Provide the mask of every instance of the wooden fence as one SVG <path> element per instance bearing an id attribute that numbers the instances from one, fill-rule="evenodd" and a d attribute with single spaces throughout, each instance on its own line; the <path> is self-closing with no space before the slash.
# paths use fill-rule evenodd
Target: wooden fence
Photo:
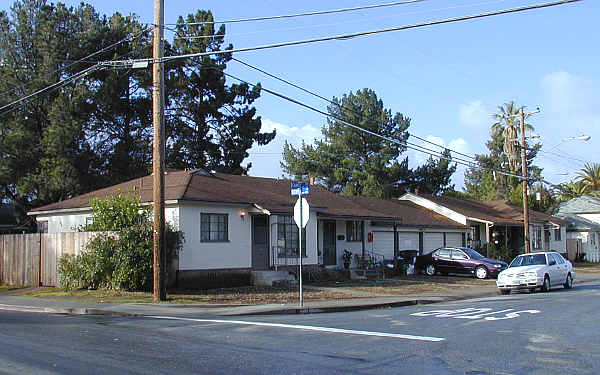
<path id="1" fill-rule="evenodd" d="M 61 256 L 68 254 L 77 255 L 82 251 L 89 240 L 96 236 L 100 232 L 75 232 L 71 233 L 0 235 L 0 283 L 18 286 L 58 286 L 57 269 L 58 261 Z"/>

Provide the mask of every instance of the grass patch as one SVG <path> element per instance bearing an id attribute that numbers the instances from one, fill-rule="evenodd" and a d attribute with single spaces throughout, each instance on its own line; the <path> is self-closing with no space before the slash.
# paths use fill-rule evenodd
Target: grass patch
<path id="1" fill-rule="evenodd" d="M 227 288 L 204 290 L 177 290 L 169 292 L 167 296 L 167 303 L 178 304 L 217 304 L 240 305 L 297 303 L 298 299 L 298 287 L 264 287 L 248 286 L 250 287 Z M 63 299 L 71 299 L 99 303 L 152 303 L 152 293 L 144 292 L 128 292 L 108 290 L 88 290 L 66 291 L 56 288 L 46 288 L 17 295 L 29 297 Z M 343 299 L 357 297 L 347 293 L 315 290 L 304 290 L 304 301 L 319 301 L 335 299 Z"/>
<path id="2" fill-rule="evenodd" d="M 587 272 L 591 273 L 600 272 L 600 263 L 586 262 L 576 262 L 578 263 L 573 263 L 573 268 L 574 268 L 576 272 Z"/>
<path id="3" fill-rule="evenodd" d="M 0 293 L 2 292 L 6 292 L 14 290 L 26 288 L 22 286 L 11 286 L 3 284 L 0 284 Z"/>

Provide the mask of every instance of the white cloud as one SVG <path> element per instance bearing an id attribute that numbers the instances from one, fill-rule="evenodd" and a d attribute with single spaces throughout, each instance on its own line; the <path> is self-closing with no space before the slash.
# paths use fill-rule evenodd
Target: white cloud
<path id="1" fill-rule="evenodd" d="M 484 105 L 481 100 L 475 100 L 459 106 L 459 123 L 470 128 L 477 129 L 483 129 L 487 130 L 489 126 L 490 120 L 490 113 Z"/>
<path id="2" fill-rule="evenodd" d="M 456 151 L 470 156 L 471 152 L 469 145 L 465 139 L 461 138 L 456 138 L 446 142 L 443 138 L 436 136 L 430 135 L 424 138 L 430 142 L 448 149 L 452 151 Z M 409 153 L 409 164 L 411 168 L 415 168 L 425 163 L 429 159 L 430 155 L 424 152 L 413 150 Z M 464 186 L 463 176 L 467 166 L 465 166 L 458 164 L 456 172 L 452 175 L 452 183 L 455 184 L 455 188 L 459 190 Z M 437 151 L 442 151 L 443 149 L 434 145 L 420 142 L 425 148 Z M 452 153 L 452 157 L 460 158 L 464 160 L 469 160 L 468 157 L 454 153 Z"/>
<path id="3" fill-rule="evenodd" d="M 269 144 L 262 146 L 255 145 L 248 151 L 250 155 L 247 161 L 253 163 L 249 173 L 253 176 L 272 177 L 280 177 L 284 174 L 281 169 L 280 162 L 282 158 L 283 147 L 286 141 L 294 146 L 298 147 L 303 141 L 308 144 L 313 143 L 315 138 L 321 138 L 321 133 L 319 129 L 310 124 L 305 125 L 300 127 L 296 126 L 279 123 L 269 119 L 262 119 L 262 131 L 266 133 L 276 129 L 276 136 Z"/>

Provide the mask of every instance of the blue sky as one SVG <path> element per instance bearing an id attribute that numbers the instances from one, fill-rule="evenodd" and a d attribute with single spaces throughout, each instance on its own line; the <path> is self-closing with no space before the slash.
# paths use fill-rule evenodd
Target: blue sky
<path id="1" fill-rule="evenodd" d="M 402 113 L 412 118 L 411 133 L 467 154 L 484 153 L 495 107 L 512 100 L 532 110 L 539 106 L 542 111 L 530 119 L 545 149 L 535 161 L 544 169 L 544 177 L 554 183 L 569 180 L 587 162 L 599 162 L 597 148 L 600 143 L 600 73 L 597 16 L 600 12 L 599 1 L 585 0 L 578 3 L 520 13 L 344 40 L 258 51 L 238 53 L 235 57 L 314 91 L 328 98 L 366 87 L 373 89 L 392 111 Z M 538 3 L 544 1 L 491 0 L 426 0 L 419 3 L 339 14 L 227 25 L 227 41 L 237 47 L 246 47 L 391 27 Z M 256 104 L 266 130 L 277 127 L 278 135 L 270 145 L 251 149 L 252 175 L 275 177 L 283 176 L 279 164 L 281 150 L 285 139 L 297 145 L 303 139 L 308 142 L 319 136 L 326 119 L 322 116 L 264 93 Z M 351 7 L 386 2 L 349 0 L 292 2 L 271 0 L 237 1 L 220 0 L 195 3 L 213 11 L 216 20 L 234 19 Z M 326 103 L 231 61 L 228 72 L 325 110 Z M 153 0 L 88 0 L 102 14 L 137 14 L 142 22 L 153 22 Z M 197 11 L 192 2 L 165 0 L 165 23 L 175 23 L 178 16 Z M 408 150 L 411 166 L 421 164 L 429 155 Z M 463 170 L 459 169 L 453 179 L 458 188 L 463 187 Z M 562 140 L 582 134 L 593 137 L 587 142 Z M 80 1 L 64 1 L 70 5 L 77 5 Z"/>

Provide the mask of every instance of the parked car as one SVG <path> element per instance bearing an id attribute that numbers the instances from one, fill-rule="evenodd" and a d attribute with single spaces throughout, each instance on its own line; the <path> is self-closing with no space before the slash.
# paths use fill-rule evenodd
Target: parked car
<path id="1" fill-rule="evenodd" d="M 539 287 L 543 291 L 548 291 L 553 287 L 562 285 L 567 289 L 572 288 L 575 275 L 571 262 L 565 259 L 560 253 L 554 252 L 538 252 L 519 255 L 512 261 L 508 269 L 501 272 L 498 277 L 497 286 L 502 294 L 510 294 L 511 290 L 518 289 L 528 289 L 533 292 Z"/>
<path id="2" fill-rule="evenodd" d="M 439 272 L 443 274 L 454 273 L 471 274 L 480 279 L 497 276 L 499 272 L 507 268 L 507 263 L 499 260 L 489 259 L 472 249 L 464 247 L 445 247 L 437 249 L 430 253 L 416 257 L 415 267 L 425 272 L 425 274 L 432 276 Z"/>
<path id="3" fill-rule="evenodd" d="M 414 264 L 415 260 L 418 255 L 418 250 L 400 250 L 398 254 L 398 262 L 400 266 L 405 265 L 410 265 Z M 392 269 L 394 268 L 394 259 L 385 259 L 383 262 L 386 267 Z"/>

